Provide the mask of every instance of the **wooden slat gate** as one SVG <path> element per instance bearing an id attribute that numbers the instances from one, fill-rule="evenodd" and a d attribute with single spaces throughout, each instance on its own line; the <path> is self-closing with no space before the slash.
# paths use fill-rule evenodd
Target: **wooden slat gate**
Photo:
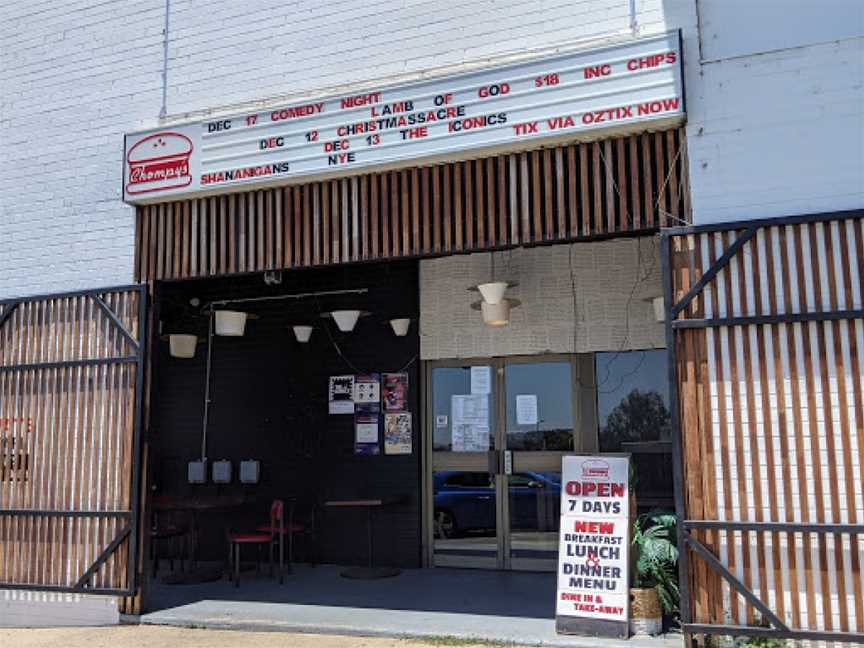
<path id="1" fill-rule="evenodd" d="M 675 443 L 676 492 L 681 560 L 682 622 L 688 636 L 737 635 L 785 637 L 790 639 L 864 642 L 864 411 L 862 386 L 864 362 L 864 311 L 862 305 L 864 258 L 864 212 L 858 211 L 665 230 L 662 234 L 669 361 Z"/>
<path id="2" fill-rule="evenodd" d="M 143 287 L 128 286 L 0 301 L 0 589 L 131 595 L 135 590 L 135 567 L 138 541 L 139 454 L 146 297 Z"/>

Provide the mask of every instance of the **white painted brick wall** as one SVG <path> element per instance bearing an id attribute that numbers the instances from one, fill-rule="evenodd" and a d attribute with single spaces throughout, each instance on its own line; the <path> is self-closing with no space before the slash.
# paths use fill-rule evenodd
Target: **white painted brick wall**
<path id="1" fill-rule="evenodd" d="M 691 112 L 687 129 L 694 219 L 697 224 L 864 207 L 864 37 L 765 55 L 703 65 L 703 97 L 690 99 Z"/>
<path id="2" fill-rule="evenodd" d="M 857 0 L 805 0 L 796 12 L 771 10 L 771 2 L 712 1 L 700 3 L 704 63 L 697 68 L 693 60 L 687 77 L 688 141 L 694 222 L 703 223 L 864 208 L 864 4 Z"/>
<path id="3" fill-rule="evenodd" d="M 132 282 L 133 211 L 120 202 L 122 146 L 122 132 L 148 123 L 158 113 L 160 97 L 161 28 L 163 1 L 124 2 L 66 1 L 62 3 L 12 0 L 0 4 L 0 223 L 0 297 Z"/>
<path id="4" fill-rule="evenodd" d="M 475 254 L 420 261 L 420 324 L 421 358 L 441 359 L 533 354 L 547 352 L 561 353 L 665 348 L 664 325 L 656 321 L 650 299 L 662 294 L 658 239 L 641 238 L 526 249 L 495 253 L 495 278 L 519 282 L 507 295 L 522 300 L 521 306 L 512 310 L 510 325 L 499 328 L 485 326 L 480 313 L 470 308 L 471 303 L 479 299 L 478 293 L 468 291 L 466 287 L 491 280 L 491 254 Z"/>

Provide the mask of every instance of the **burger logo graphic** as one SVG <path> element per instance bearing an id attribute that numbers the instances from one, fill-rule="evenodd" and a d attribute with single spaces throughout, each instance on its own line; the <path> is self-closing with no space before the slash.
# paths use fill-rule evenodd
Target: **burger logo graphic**
<path id="1" fill-rule="evenodd" d="M 176 132 L 161 132 L 150 135 L 139 141 L 130 148 L 127 154 L 128 174 L 126 188 L 127 194 L 139 194 L 189 186 L 192 181 L 189 160 L 194 147 L 188 137 Z"/>
<path id="2" fill-rule="evenodd" d="M 609 464 L 605 461 L 598 459 L 590 459 L 582 462 L 582 479 L 609 480 Z"/>

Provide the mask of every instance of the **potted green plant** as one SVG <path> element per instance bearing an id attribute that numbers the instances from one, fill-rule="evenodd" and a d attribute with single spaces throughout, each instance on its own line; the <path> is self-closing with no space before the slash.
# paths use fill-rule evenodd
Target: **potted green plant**
<path id="1" fill-rule="evenodd" d="M 663 511 L 653 511 L 637 518 L 633 525 L 631 548 L 631 578 L 630 601 L 631 605 L 630 624 L 630 634 L 658 634 L 662 629 L 663 613 L 673 617 L 677 615 L 679 603 L 677 572 L 678 551 L 675 514 Z"/>

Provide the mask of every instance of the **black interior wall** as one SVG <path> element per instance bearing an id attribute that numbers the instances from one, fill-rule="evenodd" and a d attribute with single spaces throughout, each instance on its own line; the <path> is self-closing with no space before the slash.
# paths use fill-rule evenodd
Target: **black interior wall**
<path id="1" fill-rule="evenodd" d="M 266 520 L 271 500 L 296 496 L 302 510 L 331 498 L 405 497 L 404 503 L 377 511 L 374 527 L 376 564 L 411 567 L 421 565 L 421 501 L 418 339 L 416 321 L 406 337 L 396 337 L 387 321 L 393 317 L 415 317 L 418 312 L 418 263 L 407 262 L 285 272 L 280 286 L 266 286 L 261 275 L 162 284 L 158 296 L 162 332 L 197 332 L 202 339 L 194 360 L 171 358 L 166 340 L 158 343 L 151 408 L 151 492 L 156 495 L 183 495 L 246 494 L 253 503 L 229 514 L 201 514 L 199 556 L 212 559 L 224 558 L 226 530 L 244 530 Z M 354 416 L 328 414 L 327 391 L 329 375 L 405 370 L 409 376 L 409 405 L 413 420 L 413 454 L 392 457 L 383 453 L 383 414 L 380 423 L 382 443 L 379 456 L 354 456 Z M 244 338 L 214 337 L 207 455 L 209 460 L 230 459 L 235 466 L 232 484 L 216 485 L 209 481 L 198 486 L 187 483 L 187 462 L 200 457 L 205 374 L 207 317 L 200 315 L 202 306 L 214 300 L 342 289 L 368 288 L 368 294 L 253 303 L 224 306 L 259 315 L 248 322 Z M 319 553 L 324 562 L 361 565 L 366 559 L 365 511 L 361 509 L 328 509 L 319 521 Z M 369 312 L 351 333 L 340 333 L 333 322 L 320 318 L 321 312 L 339 308 L 358 308 Z M 256 485 L 240 485 L 237 480 L 237 467 L 242 459 L 261 460 L 261 482 Z M 289 326 L 308 322 L 316 326 L 309 344 L 298 344 Z M 189 304 L 193 296 L 202 302 L 197 308 Z"/>

